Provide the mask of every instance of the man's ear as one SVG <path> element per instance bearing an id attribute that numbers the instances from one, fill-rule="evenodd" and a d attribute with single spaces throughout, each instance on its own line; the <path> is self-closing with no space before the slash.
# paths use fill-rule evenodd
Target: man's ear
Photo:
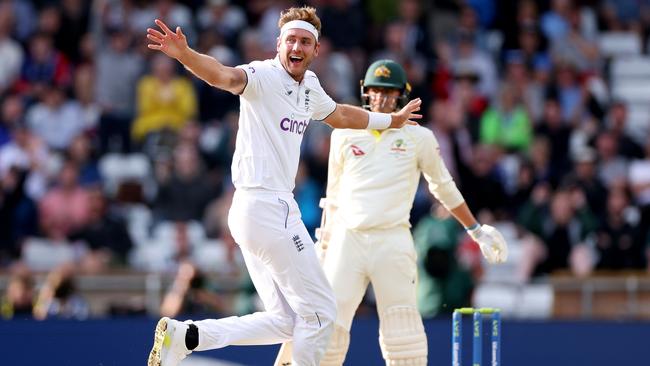
<path id="1" fill-rule="evenodd" d="M 314 53 L 314 57 L 318 56 L 320 46 L 320 42 L 316 42 Z"/>
<path id="2" fill-rule="evenodd" d="M 276 52 L 278 52 L 279 54 L 280 48 L 281 37 L 280 36 L 276 38 Z"/>

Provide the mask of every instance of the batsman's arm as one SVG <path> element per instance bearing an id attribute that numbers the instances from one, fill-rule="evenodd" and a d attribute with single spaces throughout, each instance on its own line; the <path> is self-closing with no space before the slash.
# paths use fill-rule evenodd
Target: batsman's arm
<path id="1" fill-rule="evenodd" d="M 212 86 L 237 94 L 241 93 L 246 85 L 247 79 L 245 71 L 239 68 L 229 67 L 222 64 L 214 58 L 204 54 L 199 53 L 189 47 L 185 36 L 179 26 L 174 33 L 165 23 L 158 19 L 154 20 L 160 31 L 150 28 L 147 29 L 147 37 L 152 43 L 148 44 L 148 48 L 160 51 L 182 63 L 189 71 Z"/>
<path id="2" fill-rule="evenodd" d="M 438 142 L 432 132 L 429 129 L 421 128 L 422 135 L 418 140 L 418 152 L 418 165 L 428 183 L 429 191 L 434 195 L 436 199 L 442 203 L 447 210 L 452 211 L 465 203 L 464 199 L 457 187 L 442 158 Z M 471 219 L 463 216 L 463 220 Z"/>
<path id="3" fill-rule="evenodd" d="M 439 146 L 432 132 L 427 128 L 425 138 L 421 140 L 418 158 L 418 163 L 426 179 L 429 183 L 429 189 L 434 195 L 452 214 L 464 227 L 466 231 L 478 245 L 487 261 L 492 264 L 506 262 L 508 255 L 508 250 L 506 241 L 498 230 L 491 226 L 478 223 L 455 184 L 441 156 Z"/>

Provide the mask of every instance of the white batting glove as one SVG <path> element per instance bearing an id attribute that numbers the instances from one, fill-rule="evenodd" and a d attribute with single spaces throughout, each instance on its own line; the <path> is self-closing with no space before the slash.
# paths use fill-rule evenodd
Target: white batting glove
<path id="1" fill-rule="evenodd" d="M 468 229 L 467 232 L 477 244 L 478 244 L 483 255 L 490 264 L 497 264 L 506 262 L 508 255 L 508 250 L 506 242 L 501 233 L 495 228 L 489 225 L 481 225 L 474 229 Z"/>

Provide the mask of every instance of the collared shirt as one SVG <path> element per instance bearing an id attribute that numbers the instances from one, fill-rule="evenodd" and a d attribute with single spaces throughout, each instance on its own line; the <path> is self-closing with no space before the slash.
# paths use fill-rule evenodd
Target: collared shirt
<path id="1" fill-rule="evenodd" d="M 272 60 L 256 61 L 238 67 L 246 71 L 247 83 L 240 97 L 240 114 L 236 145 L 232 166 L 232 179 L 236 188 L 251 188 L 287 192 L 292 192 L 295 184 L 295 178 L 299 162 L 300 147 L 303 136 L 311 120 L 323 120 L 335 110 L 336 104 L 323 90 L 316 75 L 310 71 L 306 72 L 302 82 L 298 83 L 286 71 L 277 58 Z"/>
<path id="2" fill-rule="evenodd" d="M 421 172 L 429 184 L 429 190 L 449 209 L 457 208 L 464 201 L 442 159 L 437 141 L 431 131 L 425 127 L 408 125 L 400 129 L 388 129 L 381 133 L 367 130 L 336 130 L 332 133 L 328 173 L 327 202 L 337 207 L 336 215 L 339 222 L 353 230 L 384 229 L 401 226 L 409 227 L 409 215 L 420 178 Z"/>

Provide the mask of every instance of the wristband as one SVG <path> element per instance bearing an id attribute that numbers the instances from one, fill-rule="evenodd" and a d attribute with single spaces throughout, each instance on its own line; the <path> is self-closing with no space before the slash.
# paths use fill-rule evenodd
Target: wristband
<path id="1" fill-rule="evenodd" d="M 475 224 L 469 227 L 465 227 L 465 230 L 469 232 L 470 231 L 474 231 L 480 228 L 481 225 L 477 222 Z"/>
<path id="2" fill-rule="evenodd" d="M 391 115 L 386 113 L 368 112 L 368 124 L 366 128 L 367 129 L 381 130 L 389 128 L 391 124 L 392 119 Z"/>

